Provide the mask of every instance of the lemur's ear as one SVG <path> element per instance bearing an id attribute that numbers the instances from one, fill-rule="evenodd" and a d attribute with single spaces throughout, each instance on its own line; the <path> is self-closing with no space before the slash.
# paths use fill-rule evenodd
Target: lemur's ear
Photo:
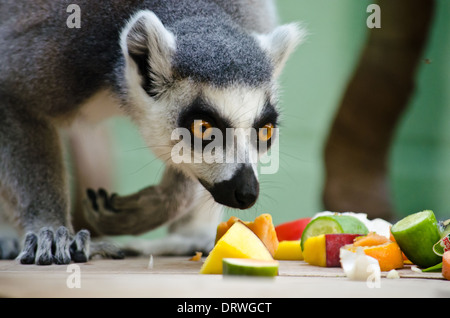
<path id="1" fill-rule="evenodd" d="M 134 15 L 124 29 L 121 35 L 121 46 L 125 57 L 130 57 L 136 64 L 139 72 L 142 78 L 141 85 L 150 96 L 155 96 L 162 91 L 167 84 L 171 82 L 172 78 L 172 72 L 171 61 L 176 49 L 176 43 L 174 34 L 166 29 L 158 17 L 152 12 L 147 10 L 143 10 Z"/>
<path id="2" fill-rule="evenodd" d="M 294 22 L 290 24 L 282 25 L 277 27 L 271 32 L 267 34 L 257 35 L 257 39 L 259 40 L 261 46 L 268 54 L 274 68 L 274 78 L 277 78 L 280 74 L 290 54 L 293 52 L 297 45 L 304 41 L 307 32 Z"/>

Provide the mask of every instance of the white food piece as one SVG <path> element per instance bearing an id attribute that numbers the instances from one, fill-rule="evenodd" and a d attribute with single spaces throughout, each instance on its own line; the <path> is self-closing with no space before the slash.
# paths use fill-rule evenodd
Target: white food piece
<path id="1" fill-rule="evenodd" d="M 352 252 L 342 247 L 340 250 L 340 259 L 341 265 L 347 277 L 352 280 L 365 281 L 369 279 L 379 281 L 381 276 L 381 272 L 378 260 L 372 257 L 366 255 L 361 247 L 357 247 L 356 252 Z"/>
<path id="2" fill-rule="evenodd" d="M 391 270 L 387 273 L 386 278 L 391 279 L 396 279 L 400 278 L 399 272 L 394 269 Z"/>
<path id="3" fill-rule="evenodd" d="M 150 255 L 148 266 L 148 269 L 153 269 L 154 266 L 153 257 L 154 256 Z"/>
<path id="4" fill-rule="evenodd" d="M 412 267 L 411 265 L 411 270 L 417 273 L 422 273 L 422 270 L 420 269 L 415 265 L 413 265 Z"/>

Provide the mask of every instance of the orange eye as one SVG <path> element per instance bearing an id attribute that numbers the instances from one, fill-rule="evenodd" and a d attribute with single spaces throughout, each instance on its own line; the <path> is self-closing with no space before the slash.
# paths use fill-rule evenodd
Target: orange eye
<path id="1" fill-rule="evenodd" d="M 272 137 L 273 133 L 274 126 L 272 123 L 268 123 L 263 126 L 263 127 L 259 129 L 258 136 L 259 140 L 263 141 L 267 141 Z"/>
<path id="2" fill-rule="evenodd" d="M 191 130 L 193 134 L 195 137 L 203 140 L 209 138 L 212 134 L 213 131 L 212 126 L 209 122 L 202 120 L 194 120 L 194 121 L 191 126 Z"/>

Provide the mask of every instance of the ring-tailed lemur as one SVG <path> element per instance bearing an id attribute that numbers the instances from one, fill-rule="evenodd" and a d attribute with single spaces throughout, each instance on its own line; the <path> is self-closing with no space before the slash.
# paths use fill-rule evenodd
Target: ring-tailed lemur
<path id="1" fill-rule="evenodd" d="M 24 234 L 23 245 L 17 258 L 21 263 L 58 264 L 88 260 L 90 250 L 100 247 L 90 244 L 89 231 L 74 229 L 70 221 L 69 196 L 59 137 L 60 127 L 69 125 L 87 108 L 99 102 L 111 110 L 119 108 L 136 123 L 148 145 L 158 157 L 166 161 L 166 170 L 160 183 L 128 196 L 110 195 L 103 190 L 87 190 L 86 220 L 98 232 L 106 235 L 142 233 L 170 222 L 170 236 L 168 240 L 151 243 L 145 249 L 150 252 L 188 253 L 194 250 L 208 250 L 211 246 L 222 205 L 243 209 L 250 207 L 258 197 L 259 188 L 255 165 L 247 161 L 236 163 L 189 163 L 175 164 L 168 155 L 176 142 L 170 138 L 174 129 L 184 127 L 193 137 L 201 140 L 205 129 L 276 127 L 278 118 L 276 88 L 276 81 L 287 58 L 302 37 L 303 32 L 294 24 L 275 27 L 274 4 L 269 0 L 124 0 L 101 1 L 75 0 L 2 0 L 0 4 L 0 194 L 3 210 L 8 210 Z M 3 236 L 0 240 L 0 259 L 16 255 L 17 246 Z M 80 10 L 79 27 L 68 27 L 68 6 L 74 2 Z M 247 152 L 255 144 L 242 142 L 232 146 Z M 101 169 L 105 163 L 99 161 L 96 169 Z M 193 126 L 195 120 L 199 121 L 199 129 Z"/>

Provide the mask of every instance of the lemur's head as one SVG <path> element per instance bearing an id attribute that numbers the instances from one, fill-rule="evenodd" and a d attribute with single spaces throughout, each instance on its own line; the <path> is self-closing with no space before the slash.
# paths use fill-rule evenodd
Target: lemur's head
<path id="1" fill-rule="evenodd" d="M 209 18 L 199 17 L 177 21 L 167 29 L 153 12 L 141 11 L 132 18 L 122 32 L 121 44 L 125 60 L 125 71 L 126 93 L 130 109 L 129 113 L 137 123 L 145 140 L 156 155 L 201 183 L 211 194 L 216 202 L 235 208 L 245 209 L 254 205 L 259 193 L 259 186 L 255 158 L 265 152 L 277 135 L 278 113 L 277 106 L 276 81 L 289 55 L 300 41 L 303 34 L 296 25 L 291 24 L 278 27 L 268 34 L 249 34 L 226 18 L 213 21 Z"/>

